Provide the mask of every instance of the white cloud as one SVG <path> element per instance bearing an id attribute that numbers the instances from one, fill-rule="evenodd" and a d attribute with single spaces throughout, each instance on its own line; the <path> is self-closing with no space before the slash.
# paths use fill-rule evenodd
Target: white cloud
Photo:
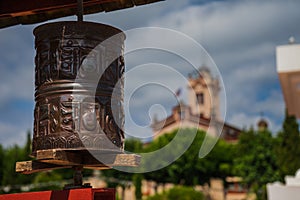
<path id="1" fill-rule="evenodd" d="M 184 8 L 177 12 L 172 12 L 163 18 L 159 18 L 151 23 L 150 25 L 171 28 L 183 32 L 199 41 L 213 56 L 217 61 L 218 64 L 226 67 L 234 66 L 242 61 L 250 61 L 243 58 L 245 57 L 251 60 L 267 56 L 274 48 L 274 46 L 286 41 L 291 34 L 300 34 L 299 29 L 296 24 L 300 19 L 298 9 L 300 2 L 296 1 L 227 1 L 215 3 L 207 4 L 203 6 L 195 5 Z"/>
<path id="2" fill-rule="evenodd" d="M 25 144 L 26 140 L 26 133 L 28 129 L 28 127 L 21 126 L 17 126 L 14 124 L 4 123 L 0 122 L 0 144 L 5 147 L 8 147 L 15 144 L 22 146 Z"/>
<path id="3" fill-rule="evenodd" d="M 0 76 L 0 107 L 6 105 L 10 101 L 14 99 L 18 99 L 33 100 L 34 86 L 34 61 L 33 37 L 31 32 L 32 28 L 30 27 L 21 27 L 17 26 L 17 27 L 8 28 L 8 29 L 1 30 L 0 35 L 0 60 L 1 58 L 0 67 L 1 71 Z"/>
<path id="4" fill-rule="evenodd" d="M 1 81 L 0 90 L 1 97 L 0 95 L 0 108 L 8 103 L 14 99 L 29 100 L 33 101 L 34 91 L 34 70 L 32 65 L 29 66 L 21 64 L 17 66 L 19 67 L 18 68 L 12 69 L 8 69 L 0 65 L 2 69 L 0 77 Z"/>
<path id="5" fill-rule="evenodd" d="M 283 109 L 284 105 L 275 68 L 275 47 L 280 44 L 285 43 L 290 35 L 296 34 L 300 35 L 300 28 L 295 26 L 296 22 L 300 20 L 300 14 L 298 10 L 300 2 L 292 1 L 285 2 L 281 1 L 230 1 L 207 4 L 203 6 L 193 5 L 185 8 L 177 12 L 171 12 L 163 18 L 152 21 L 151 25 L 156 26 L 172 28 L 187 34 L 203 44 L 215 60 L 221 71 L 226 88 L 227 102 L 227 110 L 228 118 L 232 119 L 236 117 L 236 113 L 244 113 L 244 116 L 258 116 L 261 111 L 268 113 L 273 121 L 278 124 L 284 114 Z M 253 119 L 244 117 L 243 123 L 247 120 L 253 121 Z M 192 49 L 184 49 L 188 52 Z M 234 120 L 239 124 L 238 120 Z"/>
<path id="6" fill-rule="evenodd" d="M 256 125 L 256 122 L 260 119 L 256 116 L 250 116 L 244 113 L 235 113 L 228 121 L 233 124 L 237 125 L 241 128 L 248 128 L 253 127 L 253 129 Z"/>
<path id="7" fill-rule="evenodd" d="M 258 123 L 262 118 L 261 116 L 254 115 L 250 115 L 246 113 L 235 113 L 228 121 L 232 124 L 238 125 L 239 128 L 244 129 L 248 129 L 252 128 L 255 130 L 259 129 L 258 128 L 257 125 Z M 266 120 L 268 124 L 268 128 L 272 133 L 277 134 L 281 129 L 281 125 L 280 125 L 272 119 L 265 116 L 263 116 L 264 121 L 265 120 Z"/>

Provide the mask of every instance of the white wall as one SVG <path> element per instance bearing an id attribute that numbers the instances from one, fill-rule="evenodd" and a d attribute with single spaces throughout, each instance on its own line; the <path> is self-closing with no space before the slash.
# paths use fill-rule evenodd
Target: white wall
<path id="1" fill-rule="evenodd" d="M 277 70 L 280 74 L 280 72 L 285 72 L 300 71 L 300 44 L 289 44 L 291 45 L 286 45 L 278 46 L 276 49 L 276 56 Z"/>

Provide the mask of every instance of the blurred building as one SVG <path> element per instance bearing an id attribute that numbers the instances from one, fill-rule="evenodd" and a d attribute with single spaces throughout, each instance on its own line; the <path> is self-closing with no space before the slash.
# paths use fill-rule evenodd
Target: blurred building
<path id="1" fill-rule="evenodd" d="M 257 126 L 259 131 L 264 131 L 268 129 L 268 125 L 267 121 L 263 118 L 262 118 L 258 121 Z"/>
<path id="2" fill-rule="evenodd" d="M 295 177 L 291 176 L 286 176 L 285 179 L 285 183 L 287 184 L 283 185 L 282 183 L 278 182 L 270 184 L 271 183 L 267 184 L 267 188 L 268 198 L 270 200 L 280 200 L 284 199 L 293 200 L 299 200 L 300 198 L 300 169 L 296 172 Z"/>
<path id="3" fill-rule="evenodd" d="M 226 177 L 226 179 L 225 181 L 227 185 L 226 191 L 225 200 L 242 200 L 249 199 L 247 200 L 254 199 L 256 198 L 252 198 L 252 195 L 249 195 L 248 191 L 249 192 L 247 187 L 242 184 L 243 181 L 241 177 Z"/>
<path id="4" fill-rule="evenodd" d="M 217 137 L 216 127 L 221 127 L 222 131 L 221 138 L 228 142 L 236 142 L 241 131 L 240 129 L 225 122 L 222 128 L 223 123 L 220 116 L 220 101 L 219 92 L 220 90 L 219 81 L 217 78 L 213 77 L 210 71 L 207 67 L 201 67 L 197 72 L 190 75 L 188 87 L 189 91 L 188 98 L 188 105 L 181 102 L 177 105 L 173 107 L 171 115 L 164 119 L 160 120 L 153 119 L 152 127 L 154 134 L 154 140 L 162 135 L 172 131 L 179 128 L 195 128 L 203 130 L 213 137 Z M 211 127 L 208 131 L 209 125 Z"/>
<path id="5" fill-rule="evenodd" d="M 291 37 L 288 45 L 277 46 L 276 51 L 276 60 L 277 70 L 279 77 L 283 93 L 286 106 L 289 114 L 294 115 L 298 118 L 300 118 L 300 103 L 299 105 L 300 99 L 300 44 L 295 44 L 295 38 Z"/>

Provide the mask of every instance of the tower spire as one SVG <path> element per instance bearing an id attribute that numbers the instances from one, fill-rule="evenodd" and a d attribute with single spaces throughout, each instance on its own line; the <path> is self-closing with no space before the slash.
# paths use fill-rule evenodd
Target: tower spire
<path id="1" fill-rule="evenodd" d="M 217 78 L 214 78 L 208 66 L 200 66 L 197 72 L 198 76 L 190 76 L 189 79 L 189 105 L 191 108 L 193 114 L 195 115 L 199 115 L 208 119 L 212 117 L 213 114 L 216 119 L 220 118 L 219 113 L 220 115 L 219 108 L 219 82 Z"/>

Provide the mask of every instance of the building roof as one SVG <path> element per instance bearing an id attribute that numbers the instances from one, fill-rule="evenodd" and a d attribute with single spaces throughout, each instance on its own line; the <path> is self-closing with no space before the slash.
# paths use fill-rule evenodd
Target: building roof
<path id="1" fill-rule="evenodd" d="M 189 74 L 189 78 L 198 78 L 198 77 L 203 75 L 203 73 L 206 73 L 211 75 L 211 71 L 210 71 L 209 67 L 206 66 L 206 65 L 202 65 L 204 66 L 200 66 L 197 70 L 195 70 L 190 73 Z"/>
<path id="2" fill-rule="evenodd" d="M 0 28 L 3 28 L 20 24 L 32 24 L 63 17 L 74 15 L 76 15 L 77 11 L 77 0 L 2 0 L 0 3 Z M 83 0 L 84 14 L 89 14 L 101 12 L 107 12 L 148 4 L 164 0 Z"/>
<path id="3" fill-rule="evenodd" d="M 200 115 L 194 115 L 192 114 L 189 106 L 185 105 L 182 106 L 184 107 L 180 107 L 180 103 L 179 105 L 173 107 L 173 111 L 171 115 L 170 115 L 166 118 L 162 120 L 154 122 L 151 126 L 154 132 L 160 130 L 162 130 L 178 122 L 178 120 L 186 120 L 190 122 L 201 126 L 208 127 L 209 127 L 211 119 Z M 221 137 L 226 141 L 230 142 L 234 142 L 238 140 L 239 135 L 242 131 L 240 129 L 225 122 L 223 126 L 222 135 Z M 184 119 L 180 119 L 175 115 L 175 111 L 182 110 L 182 109 L 188 112 L 188 117 L 182 118 Z M 218 123 L 223 124 L 220 120 Z"/>

